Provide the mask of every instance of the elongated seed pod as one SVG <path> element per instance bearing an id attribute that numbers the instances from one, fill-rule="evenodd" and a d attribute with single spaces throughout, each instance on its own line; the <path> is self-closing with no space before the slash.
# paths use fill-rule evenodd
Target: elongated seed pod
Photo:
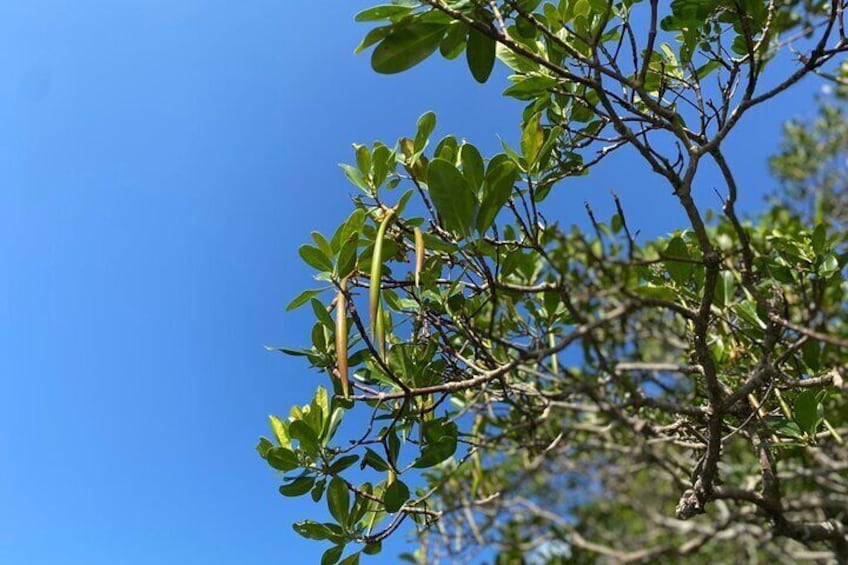
<path id="1" fill-rule="evenodd" d="M 374 344 L 381 356 L 385 361 L 386 355 L 385 324 L 385 314 L 382 307 L 382 302 L 378 298 L 378 303 L 375 328 L 373 338 Z"/>
<path id="2" fill-rule="evenodd" d="M 551 362 L 552 370 L 554 374 L 559 374 L 559 367 L 558 358 L 556 353 L 554 353 L 551 358 Z M 556 345 L 556 339 L 553 333 L 549 333 L 549 346 L 553 349 Z"/>
<path id="3" fill-rule="evenodd" d="M 345 399 L 349 399 L 348 360 L 347 325 L 347 302 L 344 290 L 347 281 L 344 279 L 341 284 L 341 288 L 337 294 L 336 305 L 335 336 L 335 340 L 337 359 L 337 367 L 344 397 Z"/>
<path id="4" fill-rule="evenodd" d="M 373 249 L 370 278 L 369 301 L 370 328 L 373 337 L 376 330 L 377 316 L 377 312 L 380 296 L 380 288 L 382 272 L 382 254 L 383 242 L 386 231 L 394 215 L 394 209 L 389 209 L 386 213 L 378 229 Z"/>
<path id="5" fill-rule="evenodd" d="M 423 268 L 425 251 L 423 235 L 420 229 L 417 227 L 414 228 L 415 248 L 415 264 L 414 279 L 416 288 L 420 288 L 420 275 Z"/>

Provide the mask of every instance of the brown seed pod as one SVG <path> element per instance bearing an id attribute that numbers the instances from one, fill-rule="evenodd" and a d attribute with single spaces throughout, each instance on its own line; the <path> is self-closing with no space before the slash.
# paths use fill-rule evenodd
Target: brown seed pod
<path id="1" fill-rule="evenodd" d="M 415 264 L 414 279 L 416 288 L 420 288 L 420 274 L 423 268 L 425 253 L 423 235 L 420 229 L 417 227 L 414 228 L 415 248 Z"/>
<path id="2" fill-rule="evenodd" d="M 349 399 L 348 360 L 347 323 L 347 302 L 344 290 L 347 280 L 341 282 L 341 288 L 338 292 L 336 302 L 335 340 L 337 359 L 337 367 L 343 393 L 345 399 Z"/>

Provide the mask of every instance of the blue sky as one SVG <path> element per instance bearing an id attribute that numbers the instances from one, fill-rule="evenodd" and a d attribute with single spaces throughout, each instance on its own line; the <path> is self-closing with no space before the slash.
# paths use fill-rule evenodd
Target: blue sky
<path id="1" fill-rule="evenodd" d="M 264 344 L 295 346 L 308 342 L 309 309 L 286 315 L 285 304 L 312 281 L 296 250 L 314 228 L 326 232 L 349 213 L 349 188 L 336 163 L 353 159 L 350 144 L 413 134 L 416 117 L 430 108 L 439 114 L 438 134 L 456 133 L 493 152 L 498 146 L 497 134 L 514 139 L 521 107 L 499 97 L 503 71 L 487 86 L 476 85 L 462 64 L 433 60 L 402 76 L 377 76 L 353 49 L 368 28 L 352 22 L 353 13 L 373 3 L 360 1 L 314 2 L 191 0 L 11 0 L 0 3 L 0 506 L 0 564 L 244 564 L 316 562 L 326 546 L 299 538 L 289 527 L 293 520 L 323 515 L 323 507 L 279 497 L 275 475 L 253 452 L 258 435 L 267 434 L 267 413 L 287 414 L 290 404 L 307 402 L 321 380 L 298 359 L 265 352 Z M 557 191 L 547 212 L 565 222 L 584 221 L 583 199 L 609 216 L 611 187 L 621 194 L 632 225 L 651 236 L 676 227 L 680 216 L 666 190 L 639 162 L 624 154 L 597 173 Z M 806 83 L 765 110 L 754 112 L 727 145 L 731 163 L 737 166 L 744 208 L 754 209 L 771 185 L 764 166 L 784 119 L 811 110 L 815 83 Z M 393 563 L 399 541 L 369 563 Z M 715 207 L 708 174 L 699 196 Z"/>

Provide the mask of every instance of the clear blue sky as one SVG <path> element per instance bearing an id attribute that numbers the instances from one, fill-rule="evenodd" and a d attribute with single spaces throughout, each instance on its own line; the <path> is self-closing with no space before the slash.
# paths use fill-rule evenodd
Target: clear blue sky
<path id="1" fill-rule="evenodd" d="M 326 546 L 299 538 L 290 528 L 292 520 L 323 516 L 324 507 L 279 497 L 275 475 L 253 451 L 258 435 L 267 434 L 267 413 L 286 414 L 291 403 L 308 401 L 321 379 L 299 360 L 264 351 L 264 344 L 298 345 L 308 342 L 308 311 L 286 314 L 283 307 L 312 280 L 295 252 L 313 228 L 326 231 L 347 215 L 349 188 L 336 164 L 352 158 L 350 143 L 410 135 L 418 115 L 431 108 L 439 112 L 439 134 L 455 132 L 494 152 L 498 134 L 514 139 L 520 106 L 499 97 L 501 74 L 481 88 L 461 64 L 433 60 L 405 75 L 388 77 L 372 74 L 366 57 L 351 54 L 366 28 L 351 18 L 371 1 L 301 2 L 274 0 L 5 0 L 0 7 L 0 563 L 14 565 L 247 564 L 316 562 Z M 585 221 L 581 202 L 588 198 L 608 218 L 610 187 L 620 191 L 634 226 L 651 235 L 676 227 L 679 216 L 665 189 L 638 161 L 623 155 L 593 176 L 559 189 L 547 213 L 566 222 Z M 768 111 L 752 114 L 729 146 L 748 210 L 758 205 L 769 186 L 764 160 L 775 144 L 781 120 L 812 107 L 811 83 L 786 96 Z M 393 546 L 366 563 L 394 563 Z M 708 178 L 698 196 L 716 206 Z"/>

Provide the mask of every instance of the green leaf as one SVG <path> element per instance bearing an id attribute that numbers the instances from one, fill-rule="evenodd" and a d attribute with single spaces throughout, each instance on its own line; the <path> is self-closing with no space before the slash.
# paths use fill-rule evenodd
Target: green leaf
<path id="1" fill-rule="evenodd" d="M 359 455 L 352 454 L 352 455 L 343 456 L 331 464 L 329 469 L 331 473 L 336 474 L 340 473 L 358 461 Z"/>
<path id="2" fill-rule="evenodd" d="M 329 257 L 333 255 L 333 251 L 330 243 L 323 234 L 317 231 L 313 231 L 311 235 L 316 244 L 316 245 L 320 251 Z"/>
<path id="3" fill-rule="evenodd" d="M 475 28 L 470 28 L 468 37 L 466 54 L 468 66 L 475 80 L 481 83 L 485 83 L 488 79 L 493 69 L 496 56 L 496 41 L 489 36 L 479 31 Z"/>
<path id="4" fill-rule="evenodd" d="M 301 477 L 296 479 L 287 485 L 283 485 L 279 487 L 279 491 L 283 496 L 290 497 L 294 497 L 301 496 L 309 492 L 312 488 L 315 481 L 315 477 Z"/>
<path id="5" fill-rule="evenodd" d="M 400 5 L 381 5 L 364 10 L 358 13 L 354 18 L 356 22 L 364 22 L 384 20 L 399 16 L 405 15 L 411 11 L 413 7 Z"/>
<path id="6" fill-rule="evenodd" d="M 515 71 L 523 73 L 527 73 L 537 71 L 541 65 L 517 53 L 511 49 L 499 43 L 496 47 L 496 54 L 499 59 L 510 68 Z"/>
<path id="7" fill-rule="evenodd" d="M 802 431 L 813 436 L 822 420 L 820 413 L 820 404 L 815 392 L 811 390 L 805 390 L 796 397 L 793 406 L 793 418 Z"/>
<path id="8" fill-rule="evenodd" d="M 342 554 L 345 548 L 345 545 L 338 545 L 331 548 L 324 552 L 321 559 L 321 565 L 335 565 L 341 557 Z"/>
<path id="9" fill-rule="evenodd" d="M 545 139 L 544 132 L 541 123 L 541 113 L 538 113 L 527 120 L 523 130 L 520 143 L 523 156 L 527 162 L 530 169 L 532 169 L 539 155 L 539 151 L 544 143 Z"/>
<path id="10" fill-rule="evenodd" d="M 314 502 L 318 502 L 323 495 L 326 484 L 326 480 L 322 479 L 317 482 L 311 493 L 311 497 Z"/>
<path id="11" fill-rule="evenodd" d="M 308 539 L 319 540 L 323 540 L 333 535 L 332 531 L 324 525 L 310 520 L 303 521 L 294 523 L 292 527 L 301 536 Z"/>
<path id="12" fill-rule="evenodd" d="M 465 178 L 453 164 L 444 159 L 436 158 L 431 161 L 428 168 L 428 184 L 431 197 L 445 228 L 461 235 L 467 234 L 473 223 L 476 211 L 476 198 L 471 188 Z"/>
<path id="13" fill-rule="evenodd" d="M 481 234 L 485 233 L 491 226 L 500 210 L 509 199 L 519 175 L 518 169 L 508 156 L 502 154 L 495 157 L 489 162 L 484 181 L 482 201 L 476 223 L 477 230 Z"/>
<path id="14" fill-rule="evenodd" d="M 715 301 L 717 306 L 722 307 L 726 306 L 732 302 L 735 286 L 735 279 L 733 273 L 730 271 L 720 271 L 718 282 L 716 286 Z"/>
<path id="15" fill-rule="evenodd" d="M 661 286 L 646 284 L 635 289 L 635 292 L 639 295 L 649 299 L 656 299 L 671 302 L 675 302 L 677 298 L 677 293 L 672 289 L 665 286 Z"/>
<path id="16" fill-rule="evenodd" d="M 399 479 L 395 479 L 386 489 L 384 496 L 384 500 L 385 508 L 388 513 L 396 513 L 410 497 L 410 493 L 406 484 Z"/>
<path id="17" fill-rule="evenodd" d="M 838 260 L 835 255 L 831 254 L 826 254 L 822 260 L 821 265 L 818 270 L 820 275 L 825 279 L 830 277 L 835 273 L 839 271 L 839 264 Z"/>
<path id="18" fill-rule="evenodd" d="M 275 447 L 268 452 L 267 456 L 267 460 L 270 466 L 278 470 L 285 472 L 293 470 L 299 467 L 299 462 L 297 457 L 294 452 L 289 449 L 281 447 Z"/>
<path id="19" fill-rule="evenodd" d="M 366 464 L 379 472 L 386 472 L 389 468 L 388 463 L 378 454 L 370 448 L 366 448 L 366 453 L 362 465 L 363 469 Z"/>
<path id="20" fill-rule="evenodd" d="M 350 182 L 365 192 L 370 194 L 370 187 L 359 169 L 348 164 L 340 163 L 339 165 L 344 171 L 346 176 Z"/>
<path id="21" fill-rule="evenodd" d="M 531 100 L 543 95 L 556 86 L 556 81 L 552 78 L 544 76 L 534 76 L 528 77 L 520 76 L 520 80 L 503 92 L 503 95 L 515 98 L 521 100 Z"/>
<path id="22" fill-rule="evenodd" d="M 466 143 L 461 146 L 460 155 L 462 166 L 462 172 L 468 181 L 473 191 L 477 191 L 482 185 L 484 178 L 484 164 L 483 159 L 476 147 L 470 144 Z"/>
<path id="23" fill-rule="evenodd" d="M 450 457 L 455 453 L 457 446 L 458 429 L 455 423 L 441 419 L 433 420 L 424 424 L 424 434 L 427 442 L 421 453 L 421 457 L 414 463 L 414 467 L 419 468 L 424 468 L 431 467 L 440 463 Z"/>
<path id="24" fill-rule="evenodd" d="M 333 267 L 329 257 L 319 249 L 310 245 L 304 245 L 299 248 L 299 255 L 308 265 L 319 271 L 326 272 L 332 272 Z"/>
<path id="25" fill-rule="evenodd" d="M 440 43 L 439 49 L 442 56 L 450 60 L 454 59 L 459 56 L 466 44 L 467 32 L 468 28 L 463 22 L 455 21 L 450 25 L 444 38 Z"/>
<path id="26" fill-rule="evenodd" d="M 374 504 L 370 497 L 375 493 L 371 483 L 365 482 L 359 486 L 359 490 L 362 494 L 357 493 L 353 507 L 352 507 L 348 521 L 349 524 L 354 525 L 358 524 L 363 518 L 368 511 Z"/>
<path id="27" fill-rule="evenodd" d="M 422 151 L 426 146 L 430 136 L 435 128 L 437 121 L 436 114 L 430 110 L 419 117 L 417 124 L 417 129 L 414 141 L 414 149 L 416 153 Z"/>
<path id="28" fill-rule="evenodd" d="M 446 30 L 446 25 L 439 23 L 412 23 L 396 29 L 381 42 L 374 50 L 371 61 L 372 67 L 376 72 L 384 74 L 392 74 L 404 71 L 420 63 L 436 50 Z"/>
<path id="29" fill-rule="evenodd" d="M 811 339 L 804 342 L 801 348 L 803 361 L 811 371 L 816 372 L 818 371 L 820 367 L 821 347 L 819 343 Z"/>
<path id="30" fill-rule="evenodd" d="M 816 255 L 820 255 L 824 252 L 827 238 L 827 231 L 825 225 L 819 223 L 814 230 L 811 239 L 813 249 Z"/>
<path id="31" fill-rule="evenodd" d="M 348 487 L 344 481 L 338 477 L 334 477 L 330 483 L 327 492 L 327 500 L 328 508 L 332 516 L 342 525 L 346 524 L 349 514 L 349 509 L 350 503 Z"/>
<path id="32" fill-rule="evenodd" d="M 668 243 L 664 252 L 665 264 L 666 269 L 672 279 L 679 284 L 683 284 L 687 282 L 691 275 L 693 270 L 693 264 L 685 261 L 691 260 L 691 256 L 684 240 L 680 237 L 674 237 Z M 681 259 L 684 261 L 678 261 L 673 259 Z"/>
<path id="33" fill-rule="evenodd" d="M 352 554 L 339 563 L 339 565 L 359 565 L 360 559 L 360 552 L 355 552 L 357 553 Z"/>
<path id="34" fill-rule="evenodd" d="M 752 300 L 747 300 L 738 304 L 734 308 L 739 317 L 751 325 L 765 331 L 767 326 L 759 316 L 756 305 Z"/>
<path id="35" fill-rule="evenodd" d="M 319 443 L 316 431 L 303 420 L 294 420 L 289 427 L 289 432 L 292 438 L 298 440 L 301 448 L 311 455 L 317 454 L 319 450 Z"/>
<path id="36" fill-rule="evenodd" d="M 267 459 L 269 452 L 275 447 L 267 438 L 261 437 L 256 447 L 256 450 L 263 459 Z"/>
<path id="37" fill-rule="evenodd" d="M 354 50 L 354 54 L 359 54 L 367 48 L 388 36 L 395 27 L 391 25 L 387 25 L 372 29 L 369 31 L 360 43 Z"/>
<path id="38" fill-rule="evenodd" d="M 311 408 L 310 413 L 315 413 L 321 415 L 316 420 L 316 425 L 312 426 L 318 436 L 321 437 L 325 431 L 330 418 L 330 409 L 328 392 L 324 386 L 319 386 L 311 403 Z"/>
<path id="39" fill-rule="evenodd" d="M 368 544 L 363 548 L 362 552 L 367 555 L 375 555 L 379 554 L 382 549 L 382 545 L 380 541 L 372 544 Z"/>
<path id="40" fill-rule="evenodd" d="M 339 279 L 343 279 L 347 277 L 355 270 L 356 266 L 359 235 L 354 233 L 346 240 L 339 253 L 336 271 L 336 275 Z"/>
<path id="41" fill-rule="evenodd" d="M 277 417 L 270 414 L 269 418 L 272 430 L 278 442 L 281 447 L 290 448 L 290 437 L 286 425 Z"/>
<path id="42" fill-rule="evenodd" d="M 326 289 L 309 289 L 301 293 L 293 300 L 289 304 L 286 309 L 286 311 L 291 311 L 301 306 L 315 297 Z"/>
<path id="43" fill-rule="evenodd" d="M 331 440 L 338 428 L 344 416 L 344 409 L 341 407 L 336 407 L 332 410 L 323 438 L 323 442 L 325 445 Z"/>
<path id="44" fill-rule="evenodd" d="M 309 302 L 316 317 L 316 320 L 329 330 L 334 330 L 334 322 L 327 309 L 318 299 L 313 299 Z"/>
<path id="45" fill-rule="evenodd" d="M 797 423 L 781 418 L 770 422 L 771 429 L 781 435 L 797 439 L 802 439 L 803 434 Z"/>

